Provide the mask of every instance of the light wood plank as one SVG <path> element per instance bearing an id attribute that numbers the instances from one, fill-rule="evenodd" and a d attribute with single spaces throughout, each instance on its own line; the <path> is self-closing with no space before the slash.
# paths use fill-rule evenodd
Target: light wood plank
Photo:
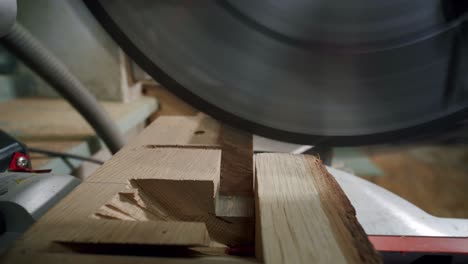
<path id="1" fill-rule="evenodd" d="M 130 221 L 104 220 L 95 220 L 90 218 L 99 208 L 103 204 L 110 200 L 115 193 L 126 188 L 123 184 L 93 183 L 83 183 L 69 196 L 60 203 L 27 232 L 17 245 L 14 251 L 45 251 L 52 245 L 53 241 L 95 243 L 127 243 L 161 245 L 208 245 L 209 241 L 206 226 L 201 220 L 196 223 L 182 222 Z M 162 235 L 157 232 L 166 233 Z"/>
<path id="2" fill-rule="evenodd" d="M 192 107 L 174 95 L 169 91 L 165 88 L 153 82 L 143 82 L 142 87 L 143 93 L 147 96 L 151 96 L 157 98 L 160 106 L 157 115 L 160 116 L 192 116 L 197 114 L 198 110 Z"/>
<path id="3" fill-rule="evenodd" d="M 213 187 L 217 190 L 219 182 L 221 150 L 215 149 L 201 149 L 162 147 L 152 147 L 137 147 L 121 151 L 103 165 L 92 175 L 85 180 L 88 182 L 99 182 L 122 183 L 127 184 L 132 178 L 146 179 L 189 180 L 194 179 L 212 181 L 216 182 Z"/>
<path id="4" fill-rule="evenodd" d="M 199 114 L 195 116 L 162 116 L 158 118 L 152 123 L 136 138 L 128 143 L 126 147 L 135 147 L 147 145 L 164 146 L 204 146 L 219 147 L 219 139 L 220 124 L 213 119 L 203 114 Z"/>
<path id="5" fill-rule="evenodd" d="M 226 127 L 221 129 L 220 124 L 211 118 L 201 113 L 196 116 L 164 116 L 160 117 L 148 127 L 135 139 L 130 142 L 121 152 L 125 152 L 125 155 L 119 153 L 88 180 L 94 182 L 113 181 L 124 182 L 132 176 L 141 174 L 136 174 L 134 169 L 122 164 L 132 164 L 135 158 L 127 158 L 141 148 L 155 148 L 162 147 L 185 148 L 206 148 L 221 149 L 222 153 L 221 158 L 221 178 L 224 180 L 225 188 L 221 182 L 219 187 L 228 190 L 222 194 L 234 198 L 229 201 L 222 199 L 220 201 L 220 208 L 244 208 L 251 207 L 251 209 L 246 211 L 245 217 L 251 217 L 252 203 L 249 199 L 234 199 L 235 196 L 242 195 L 253 195 L 252 186 L 253 177 L 252 170 L 251 136 L 241 131 L 231 130 Z M 165 168 L 165 164 L 162 164 L 156 160 L 152 165 L 156 168 Z M 227 216 L 231 213 L 225 211 L 222 216 Z M 225 201 L 229 203 L 225 207 L 223 204 Z M 245 203 L 234 206 L 233 203 Z M 240 217 L 239 211 L 230 215 L 236 214 Z M 187 151 L 188 155 L 193 152 Z"/>
<path id="6" fill-rule="evenodd" d="M 166 143 L 161 146 L 157 139 L 159 126 L 151 126 L 136 140 L 126 146 L 66 198 L 36 223 L 17 244 L 11 252 L 50 252 L 53 242 L 67 236 L 72 236 L 76 230 L 91 230 L 96 229 L 92 221 L 105 221 L 126 222 L 132 225 L 144 226 L 148 222 L 154 221 L 141 211 L 146 210 L 165 221 L 195 222 L 205 225 L 212 240 L 228 245 L 246 245 L 253 244 L 253 226 L 251 214 L 242 215 L 246 208 L 226 204 L 222 217 L 215 216 L 215 197 L 219 190 L 219 184 L 222 150 L 219 140 L 219 124 L 210 118 L 197 116 L 198 121 L 190 123 L 192 128 L 172 138 L 172 145 L 169 136 Z M 169 211 L 158 191 L 148 195 L 148 186 L 157 186 L 147 183 L 155 180 L 166 181 L 180 189 L 176 192 L 183 195 L 192 192 L 189 203 L 183 202 L 184 206 L 202 201 L 202 205 L 209 205 L 209 208 L 198 205 L 188 207 L 198 208 L 197 213 L 180 210 Z M 99 219 L 92 219 L 103 207 L 119 213 L 118 217 L 108 213 Z M 204 182 L 199 190 L 184 184 L 189 181 Z M 128 183 L 133 179 L 146 187 L 134 190 Z M 115 199 L 115 195 L 125 197 L 131 206 Z M 129 216 L 132 221 L 110 220 L 108 218 L 119 219 L 126 218 L 121 215 Z M 212 252 L 210 247 L 197 252 Z M 177 129 L 167 131 L 162 129 L 164 133 L 178 132 Z M 200 127 L 205 127 L 203 133 L 197 132 Z M 219 253 L 220 247 L 212 250 Z M 63 231 L 71 233 L 63 235 Z M 235 199 L 229 202 L 240 200 Z"/>
<path id="7" fill-rule="evenodd" d="M 79 254 L 47 253 L 27 253 L 25 254 L 8 254 L 3 256 L 0 260 L 1 263 L 30 264 L 30 263 L 41 264 L 57 263 L 64 264 L 80 264 L 84 263 L 89 264 L 157 264 L 218 264 L 216 263 L 225 264 L 249 264 L 260 263 L 251 258 L 229 257 L 208 257 L 186 258 L 145 257 L 137 256 L 111 256 L 101 255 Z"/>
<path id="8" fill-rule="evenodd" d="M 261 249 L 265 263 L 379 263 L 380 259 L 368 239 L 362 228 L 357 221 L 354 209 L 339 186 L 334 179 L 326 170 L 319 160 L 311 156 L 286 154 L 257 154 L 255 158 L 256 172 L 257 216 L 260 224 Z"/>
<path id="9" fill-rule="evenodd" d="M 252 157 L 253 153 L 252 148 L 252 135 L 234 128 L 226 126 L 222 126 L 213 119 L 203 114 L 199 114 L 196 116 L 161 116 L 154 122 L 134 140 L 129 143 L 128 147 L 157 146 L 192 148 L 202 147 L 222 149 L 221 174 L 220 193 L 224 195 L 234 195 L 253 196 L 253 188 Z"/>
<path id="10" fill-rule="evenodd" d="M 206 223 L 207 229 L 214 240 L 230 245 L 248 244 L 253 242 L 253 221 L 246 219 L 252 217 L 252 200 L 233 197 L 219 200 L 220 217 L 216 215 L 216 198 L 218 193 L 221 153 L 219 149 L 202 149 L 163 147 L 139 147 L 132 149 L 126 149 L 107 162 L 95 174 L 88 178 L 87 182 L 109 182 L 126 183 L 130 180 L 133 187 L 137 189 L 138 197 L 132 197 L 142 201 L 141 205 L 162 220 L 194 221 Z M 130 214 L 121 218 L 131 217 L 135 219 L 140 216 Z M 97 211 L 99 217 L 103 212 Z M 242 203 L 237 206 L 233 203 Z M 113 199 L 108 199 L 107 204 Z"/>
<path id="11" fill-rule="evenodd" d="M 0 103 L 0 113 L 8 113 L 0 116 L 0 120 L 3 130 L 23 141 L 46 140 L 85 140 L 91 136 L 95 136 L 95 132 L 79 113 L 70 106 L 67 101 L 59 99 L 17 99 Z M 114 120 L 118 121 L 119 128 L 125 132 L 139 123 L 157 109 L 157 102 L 152 98 L 144 97 L 126 104 L 111 102 L 102 102 L 102 105 Z M 24 122 L 19 122 L 19 120 L 24 120 Z"/>
<path id="12" fill-rule="evenodd" d="M 204 223 L 186 222 L 141 221 L 143 222 L 131 221 L 105 220 L 95 220 L 91 219 L 83 222 L 79 226 L 72 224 L 66 223 L 58 225 L 55 228 L 63 230 L 62 237 L 54 239 L 54 241 L 72 243 L 84 243 L 95 244 L 99 243 L 149 245 L 188 246 L 200 245 L 208 246 L 211 241 Z"/>

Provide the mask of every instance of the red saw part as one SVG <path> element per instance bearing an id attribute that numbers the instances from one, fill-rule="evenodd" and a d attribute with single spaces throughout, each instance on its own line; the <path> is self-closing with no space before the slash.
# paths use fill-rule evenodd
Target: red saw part
<path id="1" fill-rule="evenodd" d="M 35 170 L 34 171 L 31 167 L 31 160 L 29 156 L 23 153 L 19 152 L 15 152 L 10 162 L 9 169 L 9 171 L 16 172 L 24 172 L 43 173 L 47 173 L 52 171 L 51 169 Z M 21 159 L 25 159 L 26 161 L 26 165 L 22 166 L 19 165 L 17 161 Z"/>
<path id="2" fill-rule="evenodd" d="M 416 252 L 423 253 L 435 253 L 458 254 L 464 254 L 468 255 L 468 237 L 430 237 L 408 236 L 380 236 L 370 235 L 368 237 L 378 251 L 387 252 L 391 252 L 412 253 Z"/>

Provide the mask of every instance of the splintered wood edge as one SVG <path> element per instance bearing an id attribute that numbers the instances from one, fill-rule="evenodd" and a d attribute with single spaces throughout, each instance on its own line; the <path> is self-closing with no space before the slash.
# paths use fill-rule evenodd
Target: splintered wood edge
<path id="1" fill-rule="evenodd" d="M 328 171 L 321 161 L 315 157 L 306 155 L 304 158 L 308 164 L 312 174 L 317 176 L 312 178 L 320 191 L 320 199 L 324 210 L 328 218 L 333 224 L 332 230 L 343 252 L 348 252 L 345 255 L 350 262 L 357 263 L 382 263 L 380 258 L 356 217 L 356 212 L 354 208 L 344 192 L 335 179 Z"/>
<path id="2" fill-rule="evenodd" d="M 150 179 L 143 178 L 139 179 L 130 179 L 131 184 L 138 187 L 139 191 L 159 202 L 169 212 L 177 216 L 198 215 L 208 213 L 214 214 L 216 209 L 215 206 L 215 200 L 218 193 L 218 181 L 212 180 L 194 180 L 186 179 L 182 180 L 162 179 Z M 175 204 L 173 200 L 176 200 Z"/>

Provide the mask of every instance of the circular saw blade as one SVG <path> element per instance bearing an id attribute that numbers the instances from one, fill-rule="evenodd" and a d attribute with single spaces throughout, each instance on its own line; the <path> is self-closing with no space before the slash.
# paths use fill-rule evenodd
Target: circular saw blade
<path id="1" fill-rule="evenodd" d="M 135 0 L 91 1 L 84 1 L 104 27 L 133 59 L 159 82 L 191 104 L 221 120 L 258 134 L 296 143 L 313 144 L 325 137 L 330 144 L 345 145 L 381 142 L 444 128 L 467 116 L 467 100 L 460 96 L 455 100 L 445 100 L 448 84 L 452 93 L 460 89 L 458 83 L 450 84 L 453 72 L 453 48 L 459 32 L 456 27 L 447 28 L 447 18 L 439 0 L 397 1 L 376 1 L 366 0 L 350 3 L 339 1 L 193 1 Z"/>

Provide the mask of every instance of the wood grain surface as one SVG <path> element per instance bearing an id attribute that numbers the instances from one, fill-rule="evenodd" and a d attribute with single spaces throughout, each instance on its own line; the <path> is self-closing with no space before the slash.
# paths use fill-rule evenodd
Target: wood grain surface
<path id="1" fill-rule="evenodd" d="M 147 81 L 142 84 L 142 89 L 143 93 L 147 96 L 151 96 L 157 98 L 160 103 L 160 110 L 151 118 L 154 120 L 159 117 L 164 116 L 192 116 L 197 114 L 198 110 L 194 108 L 177 97 L 165 88 L 156 83 Z"/>
<path id="2" fill-rule="evenodd" d="M 261 239 L 259 248 L 266 263 L 380 263 L 379 257 L 356 219 L 354 209 L 339 186 L 334 179 L 326 170 L 319 160 L 311 156 L 286 154 L 255 154 L 257 207 L 257 218 L 259 218 L 259 230 Z"/>
<path id="3" fill-rule="evenodd" d="M 0 113 L 8 113 L 0 116 L 0 122 L 2 129 L 21 140 L 83 140 L 95 135 L 94 131 L 91 127 L 77 111 L 72 108 L 65 100 L 55 99 L 35 99 L 17 99 L 0 103 Z M 130 103 L 125 104 L 113 102 L 102 102 L 101 104 L 114 120 L 119 120 L 124 132 L 141 121 L 140 115 L 145 117 L 157 109 L 157 103 L 153 98 L 144 97 Z M 138 108 L 138 112 L 134 111 Z"/>
<path id="4" fill-rule="evenodd" d="M 154 122 L 150 124 L 146 130 L 141 133 L 138 137 L 128 143 L 127 147 L 147 145 L 166 146 L 210 146 L 212 147 L 219 146 L 219 138 L 220 124 L 213 119 L 203 114 L 199 114 L 195 116 L 161 116 Z"/>
<path id="5" fill-rule="evenodd" d="M 195 245 L 202 246 L 200 245 L 208 246 L 211 241 L 204 223 L 196 222 L 179 222 L 173 221 L 169 222 L 163 221 L 145 221 L 143 222 L 129 221 L 103 220 L 91 219 L 78 226 L 67 223 L 56 227 L 65 230 L 73 230 L 73 232 L 63 232 L 62 237 L 53 240 L 59 242 L 100 244 L 98 243 L 113 244 L 129 244 L 146 245 L 191 246 Z"/>
<path id="6" fill-rule="evenodd" d="M 46 253 L 36 253 L 32 254 L 14 255 L 8 254 L 3 256 L 0 260 L 1 263 L 27 264 L 31 263 L 40 264 L 58 263 L 63 264 L 80 264 L 84 263 L 89 264 L 157 264 L 216 264 L 249 264 L 260 263 L 251 258 L 231 257 L 233 256 L 225 257 L 205 257 L 187 258 L 165 257 L 157 257 L 159 258 L 152 257 L 130 256 L 117 256 L 95 255 L 86 254 L 78 255 L 80 254 Z"/>

